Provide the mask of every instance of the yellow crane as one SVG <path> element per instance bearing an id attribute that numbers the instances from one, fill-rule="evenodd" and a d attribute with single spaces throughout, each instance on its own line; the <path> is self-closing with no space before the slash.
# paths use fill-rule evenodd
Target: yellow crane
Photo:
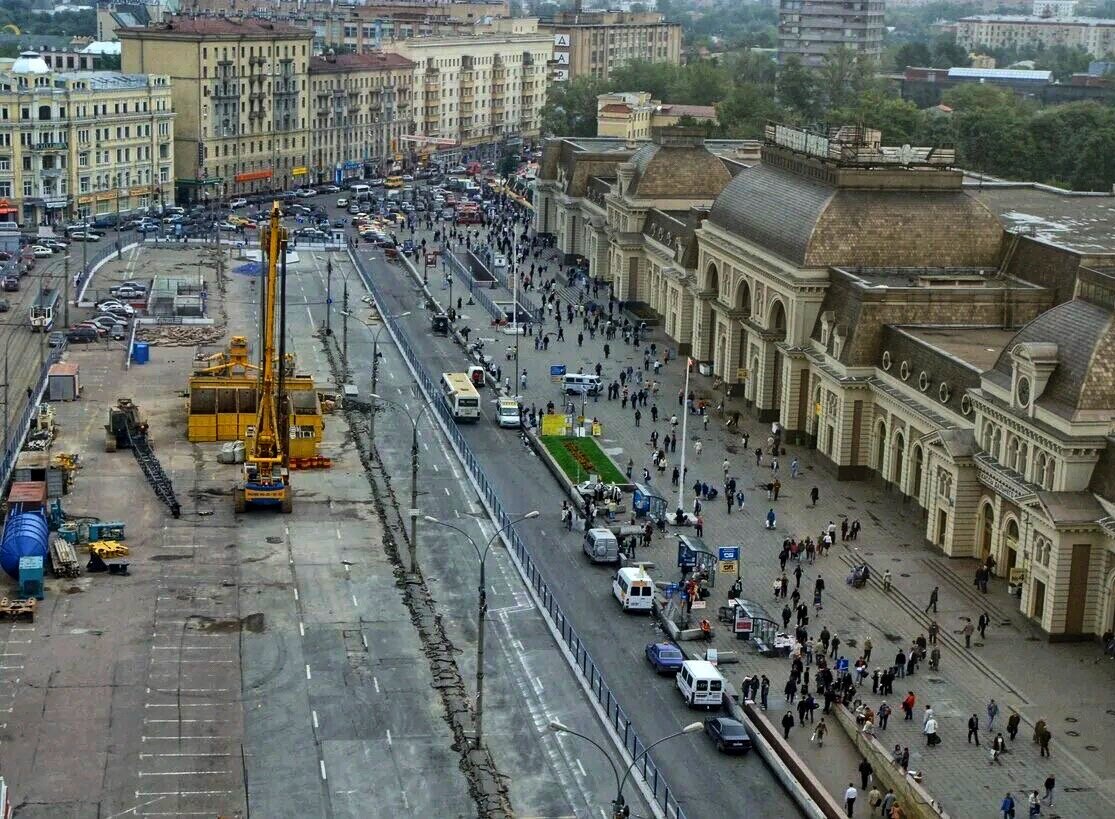
<path id="1" fill-rule="evenodd" d="M 235 511 L 241 512 L 258 507 L 277 507 L 287 514 L 293 508 L 286 448 L 287 436 L 279 432 L 282 426 L 279 411 L 282 374 L 276 375 L 276 327 L 280 260 L 283 264 L 285 279 L 286 232 L 281 223 L 281 213 L 277 202 L 273 204 L 269 220 L 261 230 L 261 247 L 266 255 L 260 349 L 257 424 L 248 427 L 245 439 L 245 456 L 242 479 L 234 491 Z"/>

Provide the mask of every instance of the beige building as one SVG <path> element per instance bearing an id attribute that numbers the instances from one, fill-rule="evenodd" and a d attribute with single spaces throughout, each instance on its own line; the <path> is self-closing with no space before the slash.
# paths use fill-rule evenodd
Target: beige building
<path id="1" fill-rule="evenodd" d="M 415 63 L 394 53 L 377 52 L 364 54 L 349 53 L 311 58 L 309 69 L 312 135 L 310 157 L 311 176 L 316 183 L 339 183 L 345 179 L 379 175 L 397 152 L 406 148 L 400 137 L 413 133 Z"/>
<path id="2" fill-rule="evenodd" d="M 263 21 L 175 17 L 162 24 L 144 28 L 121 29 L 117 32 L 122 44 L 122 66 L 125 71 L 145 71 L 157 66 L 172 77 L 176 122 L 176 182 L 180 200 L 196 201 L 263 190 L 284 189 L 310 181 L 310 96 L 308 70 L 311 57 L 312 32 Z"/>
<path id="3" fill-rule="evenodd" d="M 641 12 L 589 11 L 585 12 L 563 12 L 554 17 L 540 19 L 539 28 L 553 36 L 554 54 L 551 75 L 555 81 L 563 81 L 580 76 L 588 76 L 604 79 L 610 78 L 612 70 L 629 62 L 638 60 L 679 65 L 681 61 L 681 24 L 666 21 L 662 14 Z"/>
<path id="4" fill-rule="evenodd" d="M 34 52 L 24 52 L 0 77 L 0 199 L 22 225 L 57 224 L 77 216 L 130 210 L 174 201 L 173 178 L 175 122 L 169 77 L 165 74 L 127 74 L 91 71 L 55 72 Z"/>
<path id="5" fill-rule="evenodd" d="M 958 21 L 956 35 L 958 45 L 971 51 L 987 48 L 1017 48 L 1062 46 L 1083 49 L 1096 58 L 1102 58 L 1115 53 L 1115 20 L 1098 18 L 1022 15 L 978 15 L 962 18 Z"/>
<path id="6" fill-rule="evenodd" d="M 462 37 L 425 37 L 396 42 L 392 49 L 414 62 L 415 130 L 418 135 L 454 141 L 457 146 L 442 153 L 449 156 L 471 148 L 489 150 L 503 140 L 511 143 L 536 137 L 540 134 L 542 108 L 546 100 L 547 66 L 553 52 L 552 39 L 546 34 L 490 34 Z"/>
<path id="7" fill-rule="evenodd" d="M 883 146 L 878 132 L 847 127 L 824 135 L 771 125 L 757 156 L 732 155 L 685 132 L 664 133 L 635 149 L 618 139 L 548 140 L 535 191 L 536 224 L 568 254 L 587 257 L 590 273 L 613 283 L 617 295 L 650 321 L 659 321 L 680 350 L 702 363 L 693 389 L 774 425 L 783 441 L 817 449 L 823 464 L 842 479 L 880 479 L 943 555 L 981 560 L 1010 583 L 1009 599 L 1052 639 L 1083 639 L 1115 628 L 1115 345 L 1115 257 L 1109 199 L 1091 200 L 1032 189 L 982 191 L 967 188 L 949 150 Z M 1031 236 L 1034 224 L 1066 224 L 1053 237 Z M 1022 230 L 1006 233 L 1002 223 L 1015 219 Z"/>
<path id="8" fill-rule="evenodd" d="M 651 99 L 649 92 L 617 92 L 597 96 L 597 137 L 613 137 L 631 141 L 643 141 L 651 139 L 652 129 L 676 126 L 683 117 L 687 117 L 699 123 L 717 123 L 717 113 L 714 106 L 667 104 Z"/>

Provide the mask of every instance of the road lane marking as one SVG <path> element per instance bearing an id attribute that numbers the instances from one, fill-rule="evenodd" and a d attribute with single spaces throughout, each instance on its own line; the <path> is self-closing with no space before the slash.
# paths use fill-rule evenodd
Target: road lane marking
<path id="1" fill-rule="evenodd" d="M 316 710 L 312 710 L 311 714 L 312 716 L 312 722 L 315 729 L 319 729 L 319 722 L 318 715 Z"/>
<path id="2" fill-rule="evenodd" d="M 310 664 L 306 664 L 305 667 L 305 672 L 307 681 L 308 680 L 312 679 Z"/>

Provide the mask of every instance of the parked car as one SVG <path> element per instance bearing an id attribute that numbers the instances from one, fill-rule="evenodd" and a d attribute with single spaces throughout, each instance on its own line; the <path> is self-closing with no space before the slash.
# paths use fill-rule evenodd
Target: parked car
<path id="1" fill-rule="evenodd" d="M 319 187 L 318 191 L 321 193 L 335 193 L 339 192 L 340 188 L 335 185 L 330 184 Z"/>
<path id="2" fill-rule="evenodd" d="M 86 326 L 77 326 L 69 329 L 66 334 L 66 340 L 71 343 L 89 343 L 97 341 L 99 337 L 98 331 L 92 327 Z"/>
<path id="3" fill-rule="evenodd" d="M 10 309 L 10 303 L 8 299 L 4 298 L 0 298 L 0 313 L 8 312 Z"/>
<path id="4" fill-rule="evenodd" d="M 70 234 L 70 239 L 74 241 L 91 242 L 96 242 L 101 240 L 102 234 L 92 231 L 78 230 L 80 231 L 75 231 Z"/>
<path id="5" fill-rule="evenodd" d="M 126 285 L 121 285 L 110 289 L 110 293 L 118 299 L 139 299 L 145 297 L 146 292 L 137 288 Z"/>
<path id="6" fill-rule="evenodd" d="M 53 347 L 51 348 L 62 346 L 66 339 L 66 333 L 62 331 L 51 331 L 48 337 L 48 346 Z"/>
<path id="7" fill-rule="evenodd" d="M 30 250 L 36 258 L 48 258 L 53 256 L 54 252 L 51 248 L 40 245 L 31 245 Z"/>
<path id="8" fill-rule="evenodd" d="M 230 208 L 234 209 L 247 206 L 248 202 L 246 199 L 241 197 L 232 199 L 229 203 Z"/>
<path id="9" fill-rule="evenodd" d="M 745 754 L 752 749 L 752 741 L 745 726 L 737 720 L 724 717 L 716 717 L 705 720 L 705 732 L 713 741 L 720 753 L 740 753 Z"/>
<path id="10" fill-rule="evenodd" d="M 116 300 L 107 300 L 101 302 L 96 305 L 98 310 L 102 312 L 129 318 L 135 314 L 135 310 L 132 306 Z"/>
<path id="11" fill-rule="evenodd" d="M 12 292 L 19 291 L 20 281 L 18 276 L 8 275 L 3 278 L 1 285 L 4 291 Z"/>
<path id="12" fill-rule="evenodd" d="M 309 198 L 317 195 L 317 191 L 312 188 L 304 188 L 297 191 L 296 195 L 301 198 Z"/>
<path id="13" fill-rule="evenodd" d="M 56 238 L 47 238 L 41 240 L 38 244 L 51 249 L 56 252 L 64 251 L 68 247 L 68 243 Z"/>
<path id="14" fill-rule="evenodd" d="M 680 649 L 671 643 L 648 643 L 645 648 L 645 656 L 654 668 L 656 673 L 661 674 L 678 671 L 684 661 L 684 656 Z"/>
<path id="15" fill-rule="evenodd" d="M 125 323 L 115 316 L 109 315 L 103 315 L 90 320 L 90 323 L 94 325 L 104 334 L 108 335 L 115 340 L 123 339 L 126 335 L 126 327 Z"/>
<path id="16" fill-rule="evenodd" d="M 150 222 L 144 222 L 139 224 L 135 228 L 136 231 L 142 234 L 155 233 L 159 232 L 159 227 L 157 224 Z"/>
<path id="17" fill-rule="evenodd" d="M 218 231 L 235 232 L 240 230 L 240 225 L 233 224 L 229 222 L 223 222 L 218 225 Z"/>

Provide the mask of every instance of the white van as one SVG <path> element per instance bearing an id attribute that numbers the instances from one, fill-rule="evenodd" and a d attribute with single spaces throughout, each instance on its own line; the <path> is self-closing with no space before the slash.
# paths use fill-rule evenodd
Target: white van
<path id="1" fill-rule="evenodd" d="M 654 586 L 653 581 L 642 566 L 622 567 L 614 574 L 612 586 L 613 593 L 624 611 L 650 611 L 652 606 Z"/>
<path id="2" fill-rule="evenodd" d="M 500 428 L 518 428 L 521 423 L 521 411 L 519 403 L 516 400 L 508 398 L 500 398 L 497 404 L 496 422 Z"/>
<path id="3" fill-rule="evenodd" d="M 357 183 L 350 186 L 349 188 L 352 198 L 358 201 L 362 199 L 370 196 L 371 188 L 366 184 Z"/>
<path id="4" fill-rule="evenodd" d="M 607 528 L 593 528 L 585 532 L 583 543 L 583 552 L 595 563 L 619 563 L 618 541 L 613 533 Z"/>
<path id="5" fill-rule="evenodd" d="M 566 394 L 575 395 L 595 395 L 599 393 L 601 386 L 601 380 L 599 376 L 592 374 L 575 373 L 573 374 L 566 374 L 563 378 L 563 387 Z"/>
<path id="6" fill-rule="evenodd" d="M 677 688 L 689 707 L 721 708 L 723 702 L 724 680 L 717 668 L 712 663 L 702 660 L 686 660 L 675 678 Z"/>

